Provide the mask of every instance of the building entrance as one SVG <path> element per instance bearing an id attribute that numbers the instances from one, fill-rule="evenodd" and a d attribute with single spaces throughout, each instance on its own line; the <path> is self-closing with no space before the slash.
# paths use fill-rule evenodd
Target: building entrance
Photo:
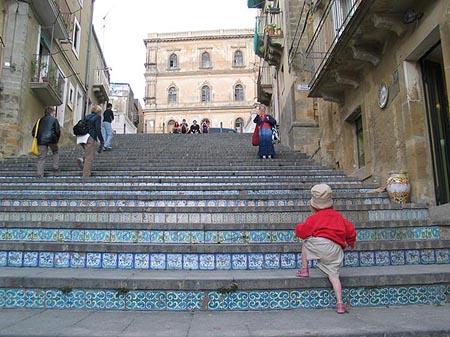
<path id="1" fill-rule="evenodd" d="M 426 109 L 433 165 L 433 170 L 435 186 L 436 200 L 437 205 L 445 204 L 450 202 L 450 123 L 447 93 L 445 85 L 443 66 L 443 57 L 440 43 L 433 48 L 421 59 L 421 63 L 426 103 Z"/>

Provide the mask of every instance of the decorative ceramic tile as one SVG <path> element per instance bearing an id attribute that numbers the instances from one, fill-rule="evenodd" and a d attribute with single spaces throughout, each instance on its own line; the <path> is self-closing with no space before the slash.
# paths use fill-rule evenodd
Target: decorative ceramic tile
<path id="1" fill-rule="evenodd" d="M 82 268 L 86 267 L 86 254 L 84 253 L 77 253 L 73 252 L 71 253 L 70 254 L 70 264 L 72 268 Z"/>
<path id="2" fill-rule="evenodd" d="M 54 265 L 55 267 L 66 268 L 70 267 L 70 253 L 64 252 L 58 252 L 54 254 Z"/>
<path id="3" fill-rule="evenodd" d="M 118 268 L 121 269 L 132 269 L 133 267 L 133 254 L 129 253 L 119 253 L 118 256 Z"/>
<path id="4" fill-rule="evenodd" d="M 6 251 L 0 251 L 0 267 L 2 267 L 7 266 L 8 262 L 8 255 Z"/>
<path id="5" fill-rule="evenodd" d="M 450 263 L 450 249 L 437 249 L 436 252 L 436 263 Z M 0 254 L 0 266 L 1 264 L 1 252 Z"/>
<path id="6" fill-rule="evenodd" d="M 10 251 L 8 254 L 8 266 L 13 267 L 21 267 L 23 262 L 22 263 L 23 254 L 22 252 L 14 251 Z"/>
<path id="7" fill-rule="evenodd" d="M 420 251 L 421 263 L 424 264 L 432 264 L 436 263 L 436 259 L 434 250 L 430 249 L 425 249 Z"/>
<path id="8" fill-rule="evenodd" d="M 406 262 L 404 263 L 409 264 L 419 264 L 420 262 L 420 254 L 418 250 L 407 250 L 405 253 Z"/>
<path id="9" fill-rule="evenodd" d="M 259 269 L 263 269 L 264 263 L 264 258 L 263 254 L 249 254 L 248 257 L 248 263 L 249 269 L 254 270 Z"/>
<path id="10" fill-rule="evenodd" d="M 166 256 L 165 254 L 160 254 L 154 253 L 156 254 L 150 254 L 150 269 L 156 269 L 154 270 L 163 269 L 167 269 Z"/>
<path id="11" fill-rule="evenodd" d="M 87 253 L 86 256 L 86 268 L 101 268 L 102 264 L 101 260 L 101 253 Z"/>
<path id="12" fill-rule="evenodd" d="M 199 269 L 202 270 L 211 270 L 215 269 L 215 255 L 213 254 L 200 254 L 199 257 Z"/>
<path id="13" fill-rule="evenodd" d="M 231 269 L 231 255 L 229 254 L 216 254 L 216 269 L 222 270 L 226 270 Z"/>

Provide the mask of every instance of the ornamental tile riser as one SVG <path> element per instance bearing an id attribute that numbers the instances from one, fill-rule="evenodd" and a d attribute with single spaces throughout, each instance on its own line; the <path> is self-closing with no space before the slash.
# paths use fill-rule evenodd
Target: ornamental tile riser
<path id="1" fill-rule="evenodd" d="M 0 288 L 0 309 L 45 309 L 108 310 L 153 311 L 205 311 L 243 310 L 247 311 L 334 308 L 335 300 L 333 291 L 328 289 L 288 290 L 242 291 L 155 291 L 135 290 L 131 291 L 112 289 L 35 289 L 13 288 Z M 343 292 L 344 302 L 350 307 L 368 307 L 428 304 L 441 305 L 447 302 L 447 297 L 450 291 L 450 287 L 444 283 L 435 285 L 398 287 L 356 288 L 346 288 Z"/>
<path id="2" fill-rule="evenodd" d="M 9 207 L 76 207 L 80 208 L 87 207 L 173 207 L 181 208 L 186 207 L 259 207 L 292 207 L 294 206 L 301 207 L 309 205 L 310 198 L 304 199 L 285 199 L 263 200 L 170 200 L 156 200 L 150 201 L 128 200 L 55 200 L 53 196 L 52 200 L 0 200 L 0 206 Z M 336 199 L 334 201 L 334 205 L 343 205 L 347 206 L 364 205 L 391 205 L 390 199 L 379 197 L 381 198 Z"/>
<path id="3" fill-rule="evenodd" d="M 130 223 L 204 223 L 208 224 L 249 223 L 297 223 L 302 221 L 312 213 L 308 212 L 277 212 L 255 213 L 187 213 L 180 212 L 176 213 L 166 213 L 162 212 L 154 213 L 146 213 L 143 209 L 142 213 L 134 212 L 112 213 L 85 213 L 75 212 L 62 213 L 28 212 L 27 213 L 17 212 L 0 213 L 0 221 L 32 221 L 55 222 L 61 221 L 70 222 L 100 222 L 119 223 L 123 222 Z M 379 221 L 428 219 L 428 209 L 395 209 L 393 210 L 348 211 L 343 211 L 342 214 L 352 222 Z"/>
<path id="4" fill-rule="evenodd" d="M 232 231 L 219 230 L 215 231 L 199 231 L 191 230 L 185 231 L 179 230 L 175 231 L 155 230 L 133 230 L 59 229 L 19 228 L 0 228 L 0 241 L 50 242 L 118 243 L 171 243 L 194 244 L 203 243 L 207 244 L 218 243 L 241 244 L 256 243 L 286 243 L 299 242 L 292 231 L 294 227 L 290 230 L 282 230 L 274 231 L 270 230 Z M 357 241 L 410 240 L 440 239 L 440 229 L 436 227 L 423 227 L 407 228 L 357 229 Z"/>
<path id="5" fill-rule="evenodd" d="M 263 270 L 296 269 L 301 267 L 301 253 L 295 253 L 213 253 L 209 254 L 155 253 L 130 253 L 74 252 L 0 251 L 0 267 L 32 267 L 55 268 L 83 268 L 106 269 L 134 269 L 157 270 Z M 345 252 L 343 267 L 365 267 L 388 266 L 415 265 L 450 264 L 450 249 L 446 248 L 439 249 L 418 249 L 383 251 L 362 251 L 358 252 L 350 251 Z M 315 263 L 311 263 L 311 268 L 315 268 Z"/>

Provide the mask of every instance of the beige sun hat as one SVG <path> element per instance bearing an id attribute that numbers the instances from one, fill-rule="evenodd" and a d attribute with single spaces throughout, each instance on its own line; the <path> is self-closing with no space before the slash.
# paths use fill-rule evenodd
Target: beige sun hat
<path id="1" fill-rule="evenodd" d="M 316 209 L 324 209 L 329 208 L 333 206 L 332 195 L 332 191 L 329 185 L 325 184 L 318 184 L 314 186 L 313 186 L 311 190 L 312 197 L 310 201 L 310 205 Z"/>

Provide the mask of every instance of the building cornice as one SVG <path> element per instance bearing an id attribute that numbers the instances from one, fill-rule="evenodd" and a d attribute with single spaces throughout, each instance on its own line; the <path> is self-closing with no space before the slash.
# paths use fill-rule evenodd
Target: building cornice
<path id="1" fill-rule="evenodd" d="M 252 38 L 254 35 L 254 29 L 221 29 L 219 30 L 191 31 L 185 32 L 159 33 L 149 33 L 147 39 L 144 39 L 144 42 L 147 46 L 147 43 L 161 43 L 168 42 L 187 41 L 206 40 L 223 39 L 248 38 Z"/>

